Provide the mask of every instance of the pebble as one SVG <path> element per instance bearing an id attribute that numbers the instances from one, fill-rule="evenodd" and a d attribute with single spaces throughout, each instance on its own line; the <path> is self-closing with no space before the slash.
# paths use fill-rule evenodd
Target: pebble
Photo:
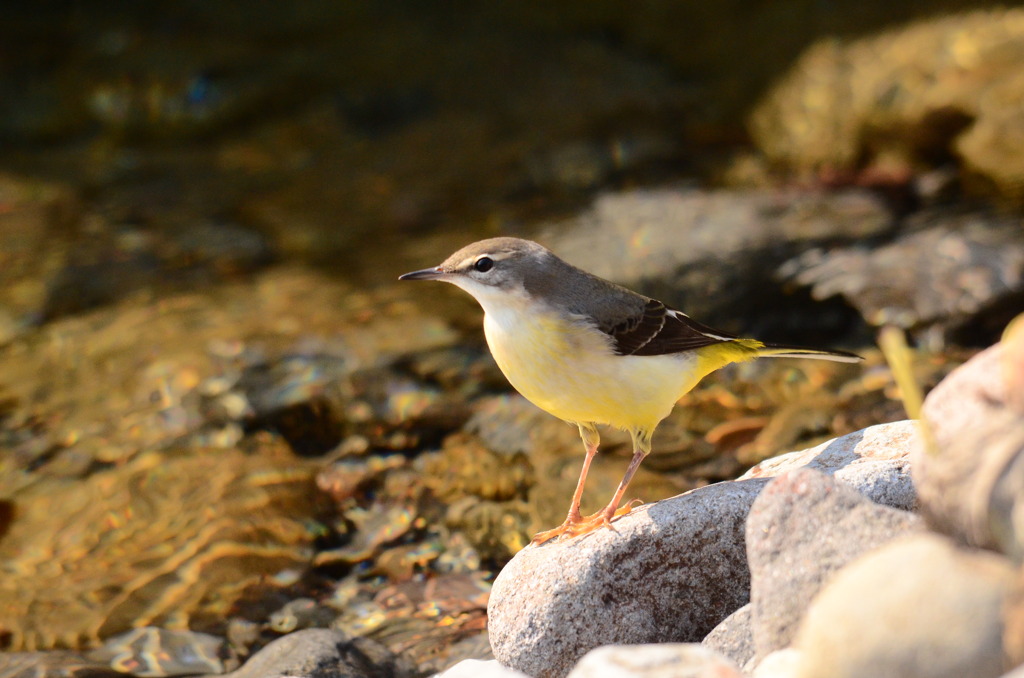
<path id="1" fill-rule="evenodd" d="M 412 678 L 418 674 L 414 666 L 406 659 L 396 656 L 380 644 L 367 638 L 353 637 L 335 630 L 321 629 L 305 629 L 279 638 L 266 646 L 254 655 L 238 670 L 224 674 L 224 678 L 348 678 Z"/>
<path id="2" fill-rule="evenodd" d="M 779 475 L 766 486 L 752 506 L 747 523 L 747 550 L 751 573 L 751 626 L 757 656 L 762 658 L 789 645 L 807 605 L 833 574 L 858 556 L 912 530 L 921 529 L 921 519 L 913 514 L 873 503 L 848 486 L 815 470 L 804 468 Z"/>
<path id="3" fill-rule="evenodd" d="M 742 678 L 743 674 L 735 664 L 707 647 L 693 643 L 665 643 L 656 645 L 606 646 L 593 650 L 583 657 L 569 674 L 568 678 L 675 678 L 682 676 L 689 678 Z"/>
<path id="4" fill-rule="evenodd" d="M 699 641 L 721 620 L 747 602 L 749 581 L 744 542 L 744 525 L 747 511 L 766 480 L 717 483 L 658 503 L 642 506 L 613 523 L 614 529 L 603 529 L 574 539 L 523 548 L 504 569 L 494 583 L 488 607 L 489 631 L 494 656 L 503 664 L 537 678 L 566 675 L 581 655 L 601 645 Z"/>
<path id="5" fill-rule="evenodd" d="M 795 645 L 803 654 L 797 678 L 961 678 L 993 678 L 1003 673 L 1003 624 L 1000 611 L 1012 580 L 1012 568 L 1004 558 L 988 552 L 962 550 L 946 538 L 931 534 L 920 534 L 902 538 L 864 556 L 837 574 L 813 601 L 797 633 Z"/>
<path id="6" fill-rule="evenodd" d="M 742 667 L 755 658 L 755 650 L 751 622 L 752 609 L 749 602 L 731 614 L 715 627 L 702 641 L 703 645 L 718 652 Z"/>
<path id="7" fill-rule="evenodd" d="M 467 659 L 459 662 L 441 673 L 435 674 L 435 678 L 528 678 L 525 674 L 502 666 L 495 660 L 485 660 Z"/>
<path id="8" fill-rule="evenodd" d="M 758 663 L 751 675 L 755 678 L 791 678 L 795 675 L 801 660 L 801 652 L 792 648 L 786 648 L 771 653 Z"/>

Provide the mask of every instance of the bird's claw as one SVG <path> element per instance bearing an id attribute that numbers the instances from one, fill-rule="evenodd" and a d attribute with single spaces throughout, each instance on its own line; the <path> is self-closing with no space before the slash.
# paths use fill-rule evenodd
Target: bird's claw
<path id="1" fill-rule="evenodd" d="M 635 505 L 643 503 L 638 499 L 634 499 L 613 511 L 606 508 L 589 516 L 569 516 L 561 526 L 535 534 L 530 544 L 539 545 L 556 538 L 564 536 L 571 538 L 584 535 L 603 527 L 615 530 L 611 520 L 628 514 Z"/>

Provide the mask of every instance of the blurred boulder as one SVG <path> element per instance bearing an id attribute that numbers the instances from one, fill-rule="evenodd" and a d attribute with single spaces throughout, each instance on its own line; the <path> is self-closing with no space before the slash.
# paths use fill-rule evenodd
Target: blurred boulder
<path id="1" fill-rule="evenodd" d="M 1024 96 L 1024 77 L 1019 66 L 1024 60 L 1024 8 L 982 10 L 927 19 L 877 35 L 846 41 L 827 37 L 812 45 L 753 112 L 748 122 L 752 137 L 769 161 L 804 174 L 854 173 L 867 168 L 896 175 L 908 175 L 917 168 L 936 166 L 954 159 L 963 164 L 967 181 L 1016 201 L 1024 200 L 1024 119 L 1020 115 L 1020 102 Z"/>
<path id="2" fill-rule="evenodd" d="M 821 301 L 839 294 L 873 326 L 894 325 L 939 342 L 947 338 L 989 342 L 1014 314 L 1024 307 L 1024 242 L 1021 218 L 980 213 L 954 214 L 925 211 L 909 219 L 901 228 L 906 233 L 882 247 L 859 243 L 845 248 L 810 249 L 780 268 L 779 275 L 811 288 L 813 296 Z"/>

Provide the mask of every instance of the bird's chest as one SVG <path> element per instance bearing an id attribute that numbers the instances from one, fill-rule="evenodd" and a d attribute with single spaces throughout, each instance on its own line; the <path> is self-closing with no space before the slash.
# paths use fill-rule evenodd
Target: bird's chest
<path id="1" fill-rule="evenodd" d="M 609 348 L 596 331 L 548 312 L 524 312 L 520 309 L 511 308 L 486 312 L 484 322 L 485 336 L 495 360 L 512 385 L 526 397 L 542 407 L 549 409 L 547 401 L 565 390 L 567 380 L 576 381 L 586 370 L 587 358 L 609 354 Z"/>

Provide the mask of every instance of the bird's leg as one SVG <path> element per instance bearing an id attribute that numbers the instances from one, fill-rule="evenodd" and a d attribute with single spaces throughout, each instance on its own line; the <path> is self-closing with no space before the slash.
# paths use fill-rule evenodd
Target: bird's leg
<path id="1" fill-rule="evenodd" d="M 535 535 L 531 543 L 540 544 L 569 531 L 584 520 L 579 510 L 583 491 L 591 463 L 598 450 L 599 442 L 599 432 L 591 425 L 580 424 L 579 428 L 581 437 L 585 446 L 586 454 L 579 478 L 566 519 L 561 526 Z"/>
<path id="2" fill-rule="evenodd" d="M 651 433 L 646 431 L 631 431 L 634 445 L 634 455 L 612 499 L 606 507 L 600 511 L 583 519 L 574 527 L 566 532 L 572 536 L 585 534 L 603 526 L 611 527 L 611 521 L 614 517 L 629 514 L 635 500 L 628 503 L 620 509 L 619 506 L 633 476 L 644 459 L 651 452 Z"/>

